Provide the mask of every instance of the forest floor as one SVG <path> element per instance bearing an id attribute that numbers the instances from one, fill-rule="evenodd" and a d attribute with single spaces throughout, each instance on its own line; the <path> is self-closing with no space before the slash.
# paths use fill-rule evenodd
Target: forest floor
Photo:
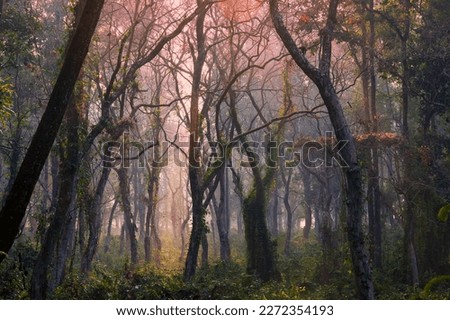
<path id="1" fill-rule="evenodd" d="M 199 299 L 213 299 L 222 300 L 229 299 L 294 300 L 317 299 L 355 299 L 353 276 L 348 251 L 344 248 L 325 253 L 319 242 L 313 240 L 305 241 L 299 238 L 294 243 L 292 252 L 287 256 L 280 252 L 278 260 L 278 264 L 282 277 L 280 281 L 262 282 L 255 277 L 246 273 L 244 250 L 236 239 L 233 243 L 232 262 L 224 263 L 212 258 L 208 266 L 199 268 L 194 279 L 187 283 L 182 280 L 182 263 L 179 259 L 179 250 L 165 246 L 161 252 L 159 264 L 151 263 L 141 264 L 132 270 L 126 256 L 115 253 L 119 250 L 118 238 L 114 240 L 108 254 L 99 249 L 98 258 L 91 273 L 87 275 L 81 275 L 75 267 L 68 273 L 64 282 L 50 298 L 55 299 L 130 299 L 134 300 Z M 29 299 L 29 288 L 34 252 L 29 245 L 23 244 L 17 250 L 16 258 L 9 258 L 0 267 L 0 299 Z M 386 272 L 374 272 L 374 280 L 377 299 L 450 299 L 450 281 L 444 281 L 432 287 L 432 291 L 425 292 L 422 287 L 416 288 L 400 282 L 395 268 L 386 268 Z M 394 255 L 385 261 L 391 265 L 395 259 Z M 211 249 L 211 256 L 216 257 L 218 253 Z M 76 265 L 76 257 L 72 265 Z"/>

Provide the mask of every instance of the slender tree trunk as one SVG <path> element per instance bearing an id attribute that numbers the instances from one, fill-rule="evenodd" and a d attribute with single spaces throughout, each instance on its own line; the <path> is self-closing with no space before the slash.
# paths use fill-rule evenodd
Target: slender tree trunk
<path id="1" fill-rule="evenodd" d="M 209 248 L 208 241 L 206 233 L 204 233 L 202 239 L 201 248 L 202 246 L 201 264 L 202 268 L 207 268 L 208 266 L 208 262 Z"/>
<path id="2" fill-rule="evenodd" d="M 108 220 L 107 233 L 106 238 L 105 236 L 104 251 L 106 254 L 109 250 L 112 234 L 112 225 L 114 218 L 114 214 L 117 207 L 119 203 L 119 199 L 118 201 L 117 197 L 114 201 L 110 214 L 110 216 Z"/>
<path id="3" fill-rule="evenodd" d="M 229 195 L 228 176 L 227 169 L 223 167 L 223 170 L 220 182 L 220 195 L 219 204 L 215 210 L 216 214 L 216 219 L 219 237 L 220 247 L 220 257 L 222 261 L 226 262 L 230 260 L 231 254 L 231 250 L 229 240 L 230 219 L 229 206 Z M 213 197 L 213 204 L 215 200 Z"/>
<path id="4" fill-rule="evenodd" d="M 119 182 L 119 186 L 122 203 L 124 214 L 125 226 L 127 231 L 128 237 L 130 243 L 131 265 L 132 270 L 137 264 L 138 262 L 138 246 L 136 234 L 137 230 L 133 215 L 131 210 L 131 206 L 129 198 L 130 191 L 129 188 L 129 180 L 127 176 L 127 168 L 121 167 L 117 171 Z"/>
<path id="5" fill-rule="evenodd" d="M 300 169 L 304 188 L 305 204 L 305 225 L 303 231 L 303 235 L 304 239 L 309 239 L 311 229 L 312 225 L 312 213 L 313 199 L 311 175 L 310 173 Z"/>
<path id="6" fill-rule="evenodd" d="M 412 285 L 417 286 L 419 285 L 419 273 L 417 260 L 416 251 L 414 243 L 415 227 L 415 216 L 411 204 L 408 199 L 406 205 L 405 238 L 404 243 L 406 255 L 409 261 L 407 268 Z"/>
<path id="7" fill-rule="evenodd" d="M 293 212 L 289 202 L 290 190 L 290 186 L 293 172 L 291 168 L 289 169 L 284 168 L 282 164 L 281 169 L 281 179 L 283 182 L 284 188 L 284 192 L 283 201 L 286 211 L 287 215 L 286 222 L 286 236 L 284 250 L 285 256 L 289 256 L 291 249 L 292 230 L 293 226 Z M 286 170 L 288 170 L 287 174 L 286 178 Z"/>
<path id="8" fill-rule="evenodd" d="M 159 187 L 159 177 L 160 169 L 154 165 L 151 169 L 149 167 L 150 176 L 147 191 L 148 189 L 149 202 L 148 202 L 146 219 L 145 224 L 145 236 L 144 243 L 145 261 L 148 262 L 152 260 L 152 246 L 156 246 L 156 252 L 154 256 L 156 263 L 159 264 L 159 257 L 161 249 L 161 242 L 158 235 L 158 227 L 156 223 L 156 204 L 155 200 L 157 199 Z M 155 154 L 159 155 L 158 147 L 156 147 Z M 154 244 L 155 245 L 151 244 L 153 239 Z"/>
<path id="9" fill-rule="evenodd" d="M 152 221 L 154 213 L 154 208 L 155 192 L 154 194 L 155 183 L 154 168 L 149 170 L 150 171 L 150 175 L 147 190 L 149 199 L 147 205 L 147 211 L 145 223 L 144 251 L 145 257 L 145 262 L 150 262 L 152 254 L 151 251 L 151 231 Z"/>
<path id="10" fill-rule="evenodd" d="M 379 170 L 379 153 L 377 145 L 375 145 L 368 151 L 370 152 L 369 167 L 369 181 L 368 188 L 369 210 L 371 210 L 372 221 L 369 220 L 370 228 L 370 236 L 372 247 L 372 257 L 375 268 L 380 269 L 382 268 L 382 242 L 381 235 L 382 231 L 380 199 L 381 195 L 380 191 Z M 370 112 L 370 121 L 371 125 L 370 130 L 374 133 L 378 133 L 378 120 L 376 104 L 376 87 L 377 83 L 376 79 L 375 60 L 375 22 L 373 10 L 374 8 L 374 0 L 369 0 L 369 11 L 367 12 L 369 20 L 369 24 L 368 47 L 367 51 L 368 59 L 368 64 L 367 68 L 370 82 L 369 97 L 369 104 L 367 108 Z"/>
<path id="11" fill-rule="evenodd" d="M 4 9 L 4 4 L 5 0 L 0 0 L 0 21 L 1 21 Z"/>
<path id="12" fill-rule="evenodd" d="M 199 152 L 200 140 L 199 142 L 200 134 L 199 103 L 200 87 L 202 71 L 206 56 L 204 29 L 204 24 L 206 13 L 205 11 L 198 14 L 196 25 L 197 47 L 197 56 L 194 65 L 194 70 L 192 86 L 190 113 L 189 160 L 189 165 L 188 172 L 191 191 L 192 203 L 193 221 L 188 251 L 185 264 L 184 277 L 185 280 L 190 280 L 195 274 L 199 249 L 203 234 L 205 232 L 204 219 L 205 210 L 202 205 L 203 197 L 202 182 L 200 168 L 200 156 Z M 201 0 L 197 0 L 198 7 L 202 2 Z"/>
<path id="13" fill-rule="evenodd" d="M 278 191 L 281 187 L 280 183 L 280 179 L 278 175 L 275 178 L 275 187 L 272 194 L 272 199 L 269 212 L 269 226 L 271 235 L 275 238 L 278 237 L 279 232 L 278 227 L 279 210 L 279 206 Z"/>
<path id="14" fill-rule="evenodd" d="M 87 220 L 88 224 L 89 235 L 87 244 L 81 258 L 81 272 L 86 275 L 91 269 L 93 260 L 97 250 L 100 238 L 101 232 L 102 215 L 101 208 L 102 204 L 103 196 L 110 173 L 111 169 L 107 167 L 103 167 L 101 175 L 99 181 L 97 185 L 94 197 L 90 205 L 89 205 L 87 214 L 88 214 Z"/>
<path id="15" fill-rule="evenodd" d="M 124 224 L 123 223 L 120 229 L 121 230 L 120 235 L 119 253 L 121 256 L 124 252 L 124 250 L 126 243 L 126 229 Z"/>

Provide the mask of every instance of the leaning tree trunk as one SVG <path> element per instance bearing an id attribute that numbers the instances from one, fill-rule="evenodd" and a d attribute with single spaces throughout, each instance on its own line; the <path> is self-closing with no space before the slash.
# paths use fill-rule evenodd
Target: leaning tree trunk
<path id="1" fill-rule="evenodd" d="M 0 263 L 5 258 L 17 235 L 35 186 L 39 178 L 40 173 L 49 154 L 57 134 L 85 58 L 105 0 L 91 0 L 85 2 L 81 17 L 69 45 L 63 64 L 46 108 L 23 161 L 13 185 L 7 196 L 0 214 Z"/>
<path id="2" fill-rule="evenodd" d="M 278 0 L 269 0 L 271 17 L 276 30 L 282 41 L 296 63 L 303 71 L 316 85 L 327 109 L 338 141 L 347 142 L 340 150 L 340 155 L 343 160 L 346 184 L 347 208 L 347 234 L 351 255 L 358 297 L 364 299 L 374 299 L 373 286 L 368 258 L 365 248 L 361 222 L 363 211 L 363 195 L 361 170 L 359 166 L 355 141 L 349 128 L 338 97 L 330 77 L 331 51 L 334 27 L 336 19 L 339 0 L 331 0 L 329 5 L 326 25 L 321 31 L 322 50 L 318 68 L 312 65 L 301 51 L 285 26 L 278 8 Z"/>

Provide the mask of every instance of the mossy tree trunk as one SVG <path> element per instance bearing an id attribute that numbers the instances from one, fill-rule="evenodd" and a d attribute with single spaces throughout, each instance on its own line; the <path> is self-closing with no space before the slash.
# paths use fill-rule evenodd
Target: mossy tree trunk
<path id="1" fill-rule="evenodd" d="M 253 177 L 253 185 L 249 193 L 243 197 L 243 209 L 244 231 L 247 248 L 247 273 L 254 274 L 264 281 L 267 281 L 280 278 L 280 274 L 276 266 L 275 249 L 275 244 L 271 241 L 269 232 L 267 226 L 266 217 L 270 186 L 273 182 L 276 171 L 275 164 L 269 162 L 264 176 L 263 176 L 257 160 L 259 157 L 253 150 L 247 141 L 246 135 L 243 135 L 242 128 L 238 118 L 236 103 L 236 93 L 232 90 L 229 91 L 230 103 L 230 113 L 231 119 L 240 138 L 244 151 L 250 160 L 250 165 Z"/>

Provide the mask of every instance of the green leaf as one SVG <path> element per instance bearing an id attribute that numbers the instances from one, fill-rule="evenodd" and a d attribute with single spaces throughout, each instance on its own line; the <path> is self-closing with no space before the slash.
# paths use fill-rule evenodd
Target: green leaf
<path id="1" fill-rule="evenodd" d="M 440 209 L 438 213 L 438 218 L 441 222 L 445 222 L 449 219 L 448 218 L 450 211 L 450 204 L 447 204 Z"/>

